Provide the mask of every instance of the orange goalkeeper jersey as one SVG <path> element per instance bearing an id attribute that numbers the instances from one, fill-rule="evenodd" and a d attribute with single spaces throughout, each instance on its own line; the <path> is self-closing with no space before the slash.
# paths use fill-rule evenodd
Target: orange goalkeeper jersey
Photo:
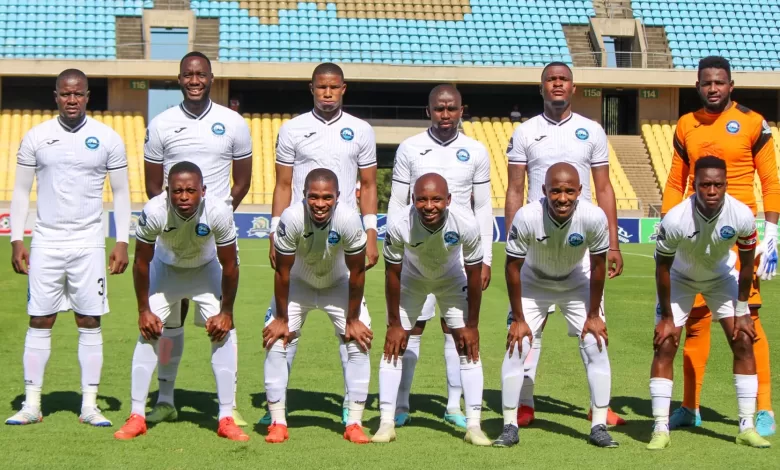
<path id="1" fill-rule="evenodd" d="M 751 208 L 756 215 L 757 207 L 753 187 L 756 170 L 760 180 L 765 212 L 780 212 L 780 184 L 771 129 L 761 115 L 734 102 L 729 109 L 719 114 L 711 114 L 702 109 L 682 116 L 678 122 L 673 142 L 674 152 L 671 169 L 663 195 L 662 214 L 666 214 L 670 209 L 682 201 L 687 189 L 689 194 L 693 193 L 692 174 L 697 159 L 704 156 L 713 155 L 726 161 L 727 169 L 728 193 Z"/>

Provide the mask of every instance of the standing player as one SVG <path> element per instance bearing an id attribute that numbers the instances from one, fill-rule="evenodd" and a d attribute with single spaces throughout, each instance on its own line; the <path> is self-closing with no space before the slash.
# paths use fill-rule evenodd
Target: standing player
<path id="1" fill-rule="evenodd" d="M 480 446 L 490 446 L 491 442 L 480 428 L 483 387 L 483 373 L 479 350 L 479 335 L 478 328 L 482 289 L 482 243 L 479 227 L 471 209 L 457 204 L 450 205 L 451 197 L 446 180 L 440 174 L 428 173 L 417 177 L 413 191 L 413 205 L 389 218 L 384 247 L 386 270 L 387 331 L 383 358 L 380 362 L 380 426 L 372 441 L 380 444 L 395 440 L 395 419 L 396 401 L 405 363 L 403 359 L 411 330 L 421 315 L 427 297 L 433 293 L 440 307 L 447 327 L 452 331 L 459 356 L 460 381 L 463 385 L 466 408 L 466 442 Z"/>
<path id="2" fill-rule="evenodd" d="M 146 187 L 147 195 L 151 199 L 164 192 L 163 185 L 172 166 L 180 161 L 192 161 L 201 169 L 210 199 L 223 201 L 235 211 L 249 190 L 251 180 L 252 154 L 252 143 L 249 129 L 244 119 L 236 112 L 212 102 L 209 97 L 214 77 L 209 59 L 200 52 L 190 52 L 181 59 L 178 78 L 184 99 L 180 105 L 169 109 L 156 116 L 149 124 L 144 150 Z M 184 346 L 183 324 L 187 313 L 188 301 L 184 300 L 180 309 L 181 313 L 170 317 L 163 333 L 161 347 L 166 354 L 161 354 L 158 374 L 159 392 L 157 405 L 147 418 L 150 423 L 175 420 L 177 416 L 174 400 L 175 381 Z M 233 415 L 236 422 L 242 426 L 247 424 L 236 410 Z M 232 188 L 230 184 L 231 167 L 233 178 Z"/>
<path id="3" fill-rule="evenodd" d="M 766 281 L 774 277 L 777 265 L 777 224 L 780 213 L 780 185 L 771 130 L 761 115 L 730 100 L 734 84 L 731 78 L 729 61 L 721 57 L 707 57 L 700 61 L 696 86 L 703 106 L 700 110 L 682 116 L 678 122 L 674 138 L 674 153 L 671 170 L 663 196 L 662 216 L 682 200 L 687 188 L 690 194 L 694 191 L 688 184 L 690 170 L 702 155 L 715 155 L 725 160 L 728 170 L 729 194 L 750 207 L 756 216 L 757 208 L 753 186 L 756 171 L 760 179 L 764 204 L 765 230 L 758 252 L 762 254 L 756 277 Z M 684 349 L 684 397 L 682 406 L 673 413 L 670 422 L 670 429 L 685 426 L 700 425 L 699 399 L 710 348 L 710 328 L 712 316 L 702 298 L 698 297 L 688 319 Z M 762 303 L 757 278 L 750 294 L 749 304 L 757 335 L 754 350 L 759 385 L 756 426 L 758 433 L 764 436 L 774 435 L 776 427 L 771 401 L 771 381 L 768 339 L 757 314 Z"/>
<path id="4" fill-rule="evenodd" d="M 211 362 L 216 384 L 219 407 L 219 436 L 238 441 L 248 441 L 249 437 L 233 421 L 234 387 L 237 368 L 237 352 L 233 316 L 233 308 L 238 286 L 239 274 L 236 239 L 232 211 L 220 198 L 205 198 L 206 188 L 200 168 L 193 163 L 185 161 L 174 164 L 169 170 L 167 193 L 160 194 L 146 204 L 136 227 L 136 247 L 133 274 L 139 314 L 139 336 L 132 361 L 132 412 L 126 423 L 114 436 L 122 440 L 132 439 L 147 432 L 145 409 L 150 383 L 161 352 L 159 342 L 169 320 L 179 314 L 179 304 L 183 298 L 192 299 L 196 306 L 196 325 L 205 327 L 211 341 Z"/>
<path id="5" fill-rule="evenodd" d="M 489 285 L 491 273 L 493 226 L 490 185 L 490 165 L 487 149 L 479 142 L 458 132 L 458 127 L 462 114 L 462 101 L 460 92 L 453 85 L 438 85 L 430 92 L 427 110 L 432 123 L 429 129 L 402 142 L 398 148 L 393 170 L 393 180 L 388 212 L 390 217 L 408 209 L 410 189 L 421 175 L 428 173 L 436 173 L 445 177 L 453 197 L 453 203 L 473 212 L 476 216 L 481 236 L 483 259 L 481 279 L 483 291 Z M 402 426 L 409 421 L 409 396 L 415 369 L 419 356 L 421 336 L 426 324 L 435 314 L 435 297 L 431 294 L 426 300 L 422 314 L 410 332 L 403 358 L 404 362 L 403 375 L 397 401 L 396 426 Z M 460 361 L 453 337 L 442 317 L 441 324 L 445 337 L 444 352 L 448 390 L 448 401 L 444 417 L 445 421 L 466 428 L 466 420 L 460 408 L 462 389 L 460 378 Z"/>
<path id="6" fill-rule="evenodd" d="M 45 368 L 51 353 L 51 331 L 59 312 L 73 310 L 79 333 L 78 348 L 83 396 L 80 421 L 95 426 L 111 426 L 111 422 L 102 415 L 96 403 L 103 361 L 103 343 L 100 317 L 108 312 L 105 254 L 105 240 L 102 223 L 104 182 L 108 173 L 113 193 L 117 240 L 109 258 L 109 270 L 111 275 L 124 273 L 128 263 L 127 251 L 131 209 L 125 148 L 120 136 L 109 127 L 86 116 L 89 93 L 87 76 L 79 70 L 67 69 L 57 77 L 54 98 L 59 110 L 58 117 L 35 126 L 25 135 L 18 152 L 16 178 L 11 205 L 12 265 L 16 273 L 29 275 L 27 312 L 30 317 L 23 359 L 26 398 L 21 411 L 6 420 L 6 424 L 22 425 L 42 422 L 41 395 Z M 25 247 L 23 239 L 33 179 L 38 181 L 39 200 L 30 254 Z"/>
<path id="7" fill-rule="evenodd" d="M 569 162 L 576 168 L 583 188 L 581 194 L 582 200 L 591 201 L 590 174 L 593 178 L 597 203 L 606 213 L 609 225 L 610 246 L 607 255 L 607 264 L 610 278 L 620 275 L 624 266 L 619 246 L 616 202 L 609 176 L 609 149 L 606 135 L 600 124 L 571 111 L 571 99 L 576 89 L 571 69 L 562 62 L 551 62 L 543 69 L 540 89 L 544 102 L 544 112 L 517 127 L 510 141 L 507 152 L 508 160 L 508 184 L 505 211 L 506 229 L 508 233 L 516 212 L 523 204 L 523 196 L 526 173 L 528 173 L 528 203 L 536 201 L 544 196 L 542 188 L 547 171 L 555 162 Z M 534 339 L 526 360 L 518 420 L 519 426 L 528 426 L 534 419 L 534 405 L 533 396 L 536 373 L 541 351 L 542 336 L 540 331 Z M 610 410 L 607 422 L 611 425 L 624 424 L 624 420 Z M 588 270 L 587 256 L 582 268 Z"/>
<path id="8" fill-rule="evenodd" d="M 264 365 L 265 383 L 269 410 L 272 422 L 265 442 L 278 443 L 288 440 L 285 406 L 290 364 L 290 342 L 300 337 L 301 329 L 308 313 L 315 309 L 324 310 L 333 322 L 337 335 L 346 346 L 348 358 L 344 373 L 349 400 L 347 421 L 344 439 L 360 444 L 370 442 L 362 428 L 362 417 L 367 397 L 370 378 L 370 363 L 368 353 L 373 335 L 370 329 L 370 320 L 363 298 L 365 275 L 365 253 L 367 238 L 358 213 L 348 205 L 339 204 L 339 182 L 335 172 L 320 167 L 309 172 L 303 185 L 304 201 L 297 202 L 284 211 L 278 223 L 274 240 L 276 255 L 274 296 L 266 318 L 266 326 L 263 332 L 264 346 L 268 351 Z"/>
<path id="9" fill-rule="evenodd" d="M 368 239 L 366 248 L 368 270 L 378 262 L 377 238 L 376 147 L 374 131 L 368 123 L 342 111 L 343 96 L 346 91 L 343 72 L 337 64 L 323 63 L 315 67 L 309 87 L 315 104 L 313 110 L 290 120 L 280 128 L 276 146 L 276 184 L 273 195 L 271 231 L 270 262 L 275 267 L 275 246 L 273 238 L 282 212 L 289 206 L 302 200 L 305 177 L 314 168 L 330 168 L 336 173 L 341 191 L 340 204 L 357 210 L 355 184 L 358 173 L 361 186 L 360 210 Z M 345 344 L 340 342 L 339 352 L 344 371 L 346 371 L 348 356 Z M 288 345 L 287 356 L 291 368 L 297 348 L 297 341 Z M 345 393 L 341 420 L 345 425 L 349 400 Z M 261 424 L 271 424 L 270 414 L 266 414 L 261 420 Z"/>
<path id="10" fill-rule="evenodd" d="M 579 337 L 580 354 L 585 367 L 591 397 L 592 423 L 589 442 L 599 447 L 617 447 L 606 429 L 611 389 L 611 369 L 607 351 L 608 339 L 602 306 L 602 300 L 607 268 L 606 256 L 609 246 L 608 220 L 603 210 L 584 199 L 578 200 L 582 190 L 578 169 L 567 163 L 555 163 L 547 171 L 542 190 L 545 198 L 534 201 L 518 210 L 512 223 L 507 240 L 506 281 L 511 307 L 508 322 L 507 352 L 502 367 L 502 397 L 505 429 L 493 445 L 507 447 L 519 443 L 517 410 L 524 374 L 524 362 L 534 338 L 541 332 L 551 305 L 558 305 L 567 321 L 569 335 Z M 585 255 L 589 256 L 588 270 L 583 268 Z"/>
<path id="11" fill-rule="evenodd" d="M 648 450 L 660 450 L 670 446 L 669 411 L 673 386 L 673 363 L 678 347 L 682 326 L 686 324 L 697 294 L 701 293 L 723 328 L 733 353 L 733 371 L 738 405 L 739 433 L 736 439 L 737 444 L 760 448 L 770 447 L 770 443 L 757 433 L 753 423 L 758 385 L 753 347 L 757 334 L 749 312 L 748 303 L 753 277 L 753 265 L 757 235 L 754 215 L 749 207 L 727 194 L 727 163 L 714 156 L 702 156 L 696 160 L 693 186 L 695 194 L 672 208 L 661 223 L 656 245 L 656 279 L 658 302 L 654 340 L 654 358 L 651 369 L 650 390 L 655 427 Z M 730 261 L 731 249 L 736 245 L 739 250 L 740 267 L 738 272 Z"/>

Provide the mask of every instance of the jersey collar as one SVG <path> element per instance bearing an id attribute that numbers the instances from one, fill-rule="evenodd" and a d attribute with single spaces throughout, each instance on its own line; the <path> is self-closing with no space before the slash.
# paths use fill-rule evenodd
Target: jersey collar
<path id="1" fill-rule="evenodd" d="M 171 227 L 175 227 L 182 223 L 186 223 L 194 219 L 198 219 L 202 214 L 204 210 L 205 206 L 205 197 L 201 199 L 201 201 L 197 211 L 193 215 L 186 219 L 177 213 L 172 204 L 170 200 L 166 197 L 168 209 L 168 219 L 166 223 L 166 228 Z"/>
<path id="2" fill-rule="evenodd" d="M 209 113 L 213 106 L 213 102 L 209 99 L 208 104 L 204 111 L 200 115 L 196 115 L 187 110 L 183 103 L 184 102 L 180 103 L 179 107 L 186 116 L 192 119 L 201 120 Z"/>
<path id="3" fill-rule="evenodd" d="M 432 140 L 439 145 L 445 147 L 457 140 L 460 135 L 460 132 L 457 132 L 454 137 L 446 141 L 442 141 L 437 138 L 433 133 L 431 128 L 428 128 L 427 133 L 430 139 Z"/>
<path id="4" fill-rule="evenodd" d="M 339 109 L 338 113 L 330 120 L 328 121 L 323 118 L 317 114 L 313 109 L 311 113 L 314 118 L 326 125 L 330 125 L 336 122 L 342 117 L 343 113 L 341 109 Z"/>
<path id="5" fill-rule="evenodd" d="M 85 126 L 85 125 L 87 121 L 87 116 L 85 115 L 80 123 L 73 127 L 71 127 L 64 123 L 60 117 L 58 116 L 57 118 L 58 122 L 63 129 L 67 132 L 71 133 L 75 133 Z"/>
<path id="6" fill-rule="evenodd" d="M 574 114 L 573 112 L 570 112 L 569 116 L 563 119 L 559 122 L 553 120 L 548 117 L 543 113 L 542 114 L 543 119 L 549 123 L 551 125 L 557 126 L 561 126 L 565 124 L 571 120 L 573 118 Z"/>
<path id="7" fill-rule="evenodd" d="M 709 224 L 718 219 L 718 218 L 722 212 L 725 205 L 725 199 L 721 206 L 718 210 L 713 216 L 708 218 L 702 214 L 696 202 L 696 198 L 694 194 L 693 199 L 695 212 L 705 223 Z"/>

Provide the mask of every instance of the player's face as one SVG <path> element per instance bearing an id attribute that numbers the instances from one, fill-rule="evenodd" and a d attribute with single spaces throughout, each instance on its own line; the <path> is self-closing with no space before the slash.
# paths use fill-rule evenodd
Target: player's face
<path id="1" fill-rule="evenodd" d="M 202 101 L 209 98 L 210 89 L 213 81 L 213 75 L 209 64 L 203 59 L 199 57 L 191 57 L 182 64 L 178 78 L 180 87 L 185 99 L 189 101 Z"/>
<path id="2" fill-rule="evenodd" d="M 716 210 L 722 205 L 727 188 L 726 172 L 720 169 L 709 168 L 700 170 L 696 173 L 695 182 L 694 181 L 697 197 L 697 204 L 707 212 Z"/>
<path id="3" fill-rule="evenodd" d="M 445 131 L 456 129 L 461 119 L 463 108 L 461 102 L 461 98 L 448 91 L 443 91 L 433 100 L 429 104 L 427 111 L 432 123 L 432 127 Z"/>
<path id="4" fill-rule="evenodd" d="M 337 201 L 339 193 L 336 189 L 332 182 L 319 180 L 310 183 L 306 191 L 305 195 L 310 215 L 315 224 L 325 224 L 331 217 L 333 208 Z"/>
<path id="5" fill-rule="evenodd" d="M 565 175 L 557 175 L 544 184 L 543 190 L 546 196 L 549 209 L 558 219 L 567 219 L 572 213 L 576 206 L 576 202 L 581 192 L 581 186 L 577 178 Z"/>
<path id="6" fill-rule="evenodd" d="M 185 218 L 192 216 L 197 210 L 205 193 L 205 189 L 200 178 L 197 174 L 184 172 L 172 176 L 169 180 L 168 192 L 170 201 L 178 214 Z"/>
<path id="7" fill-rule="evenodd" d="M 545 103 L 549 103 L 563 107 L 568 106 L 572 96 L 576 89 L 571 72 L 568 68 L 561 66 L 552 66 L 547 69 L 541 86 L 543 99 Z"/>
<path id="8" fill-rule="evenodd" d="M 451 198 L 449 194 L 434 185 L 429 183 L 423 186 L 420 191 L 414 194 L 414 201 L 415 207 L 423 224 L 427 226 L 437 226 L 442 220 L 450 203 Z"/>
<path id="9" fill-rule="evenodd" d="M 62 79 L 54 93 L 56 102 L 60 115 L 65 119 L 71 121 L 80 121 L 86 113 L 86 107 L 88 102 L 89 94 L 86 83 L 82 78 L 74 77 Z"/>
<path id="10" fill-rule="evenodd" d="M 314 77 L 314 81 L 309 85 L 314 99 L 314 106 L 319 110 L 325 112 L 333 112 L 338 110 L 342 104 L 343 95 L 346 90 L 346 85 L 340 76 L 333 74 L 319 74 Z"/>
<path id="11" fill-rule="evenodd" d="M 718 68 L 706 68 L 701 71 L 696 85 L 699 95 L 704 107 L 709 111 L 718 112 L 722 112 L 730 101 L 730 96 L 733 90 L 733 81 L 730 80 L 726 71 Z"/>

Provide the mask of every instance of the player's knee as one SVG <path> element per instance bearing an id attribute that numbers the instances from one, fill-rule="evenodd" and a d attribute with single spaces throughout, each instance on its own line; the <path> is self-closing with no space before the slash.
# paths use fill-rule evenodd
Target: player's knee
<path id="1" fill-rule="evenodd" d="M 664 364 L 669 364 L 673 363 L 673 362 L 678 350 L 678 346 L 674 342 L 673 338 L 667 338 L 655 351 L 654 356 L 656 361 L 658 361 Z"/>
<path id="2" fill-rule="evenodd" d="M 43 316 L 30 316 L 29 327 L 37 329 L 51 329 L 56 321 L 57 313 L 49 315 Z"/>
<path id="3" fill-rule="evenodd" d="M 749 336 L 742 332 L 740 332 L 735 339 L 731 341 L 732 350 L 734 354 L 735 359 L 740 360 L 749 360 L 754 358 L 753 349 L 753 344 Z"/>
<path id="4" fill-rule="evenodd" d="M 77 313 L 74 315 L 76 323 L 79 328 L 83 328 L 92 329 L 99 328 L 101 324 L 100 317 L 96 316 L 92 316 L 82 315 Z"/>
<path id="5" fill-rule="evenodd" d="M 418 336 L 423 334 L 427 321 L 417 321 L 414 325 L 412 329 L 410 331 L 410 335 L 416 335 Z"/>

